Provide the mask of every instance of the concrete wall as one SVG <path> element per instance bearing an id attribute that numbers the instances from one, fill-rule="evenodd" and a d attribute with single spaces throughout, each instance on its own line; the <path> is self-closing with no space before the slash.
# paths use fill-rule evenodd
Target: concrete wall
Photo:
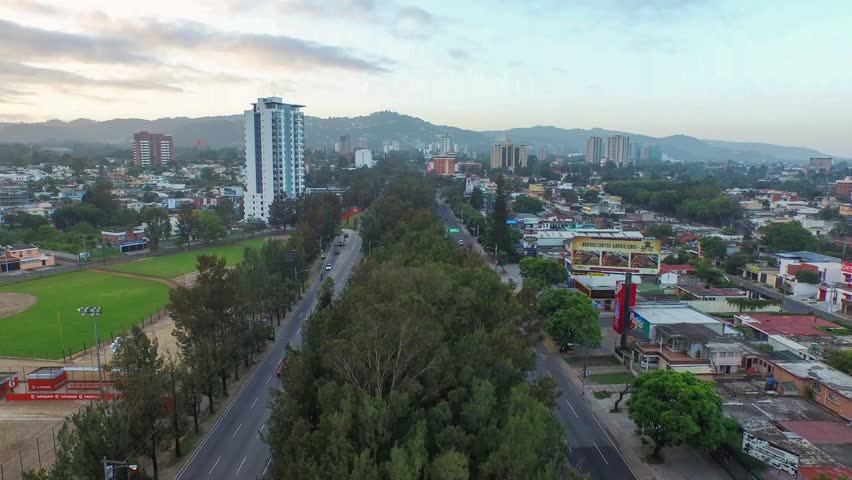
<path id="1" fill-rule="evenodd" d="M 724 300 L 693 300 L 683 302 L 705 313 L 738 313 L 739 311 L 738 307 L 730 305 Z M 772 305 L 757 309 L 753 312 L 776 312 L 781 310 L 780 305 Z M 748 310 L 742 313 L 747 313 L 752 311 Z"/>

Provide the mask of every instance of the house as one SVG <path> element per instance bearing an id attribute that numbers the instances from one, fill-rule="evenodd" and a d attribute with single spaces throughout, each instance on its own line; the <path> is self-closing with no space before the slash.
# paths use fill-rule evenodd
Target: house
<path id="1" fill-rule="evenodd" d="M 727 339 L 717 331 L 703 324 L 677 323 L 673 324 L 660 325 L 656 328 L 654 342 L 635 343 L 635 350 L 638 354 L 640 365 L 643 369 L 654 368 L 681 371 L 687 371 L 697 374 L 728 373 L 736 373 L 741 366 L 744 349 L 741 345 Z"/>
<path id="2" fill-rule="evenodd" d="M 676 286 L 678 296 L 691 300 L 703 300 L 707 301 L 726 300 L 730 298 L 747 298 L 747 293 L 742 290 L 731 288 L 720 288 L 691 284 L 681 284 Z"/>
<path id="3" fill-rule="evenodd" d="M 677 285 L 679 277 L 686 275 L 694 271 L 694 267 L 688 264 L 670 265 L 663 264 L 660 268 L 659 279 L 661 285 Z"/>
<path id="4" fill-rule="evenodd" d="M 639 341 L 647 342 L 657 338 L 656 328 L 664 325 L 685 323 L 704 326 L 721 335 L 725 335 L 736 332 L 732 327 L 725 324 L 713 317 L 697 310 L 684 303 L 643 303 L 631 308 L 630 321 L 631 334 Z"/>
<path id="5" fill-rule="evenodd" d="M 815 361 L 801 361 L 797 362 L 775 362 L 774 378 L 778 384 L 778 391 L 782 394 L 793 392 L 798 395 L 812 397 L 813 401 L 838 415 L 848 421 L 852 421 L 852 377 L 821 362 Z"/>
<path id="6" fill-rule="evenodd" d="M 792 252 L 770 254 L 777 259 L 780 272 L 790 277 L 795 277 L 795 274 L 801 269 L 808 269 L 816 271 L 819 274 L 821 282 L 840 282 L 844 280 L 841 268 L 842 262 L 840 258 L 825 255 L 813 252 L 805 251 L 796 251 Z"/>
<path id="7" fill-rule="evenodd" d="M 55 260 L 53 255 L 42 254 L 37 246 L 30 244 L 15 244 L 4 247 L 3 255 L 0 259 L 0 272 L 19 270 L 27 270 L 55 265 Z"/>
<path id="8" fill-rule="evenodd" d="M 147 247 L 147 239 L 145 236 L 145 228 L 141 226 L 132 228 L 126 229 L 105 230 L 101 232 L 101 239 L 104 244 L 117 248 L 122 253 L 141 250 Z"/>

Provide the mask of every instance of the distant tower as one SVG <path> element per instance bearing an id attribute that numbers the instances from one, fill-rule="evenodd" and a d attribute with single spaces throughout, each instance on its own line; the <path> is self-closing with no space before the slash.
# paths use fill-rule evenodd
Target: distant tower
<path id="1" fill-rule="evenodd" d="M 445 134 L 440 137 L 440 149 L 439 153 L 442 155 L 446 155 L 450 154 L 455 152 L 454 151 L 452 138 L 449 134 Z"/>
<path id="2" fill-rule="evenodd" d="M 143 131 L 133 135 L 133 143 L 134 165 L 141 166 L 157 166 L 170 164 L 173 158 L 174 144 L 172 137 L 170 136 L 157 133 L 151 133 Z"/>
<path id="3" fill-rule="evenodd" d="M 603 140 L 599 137 L 588 137 L 586 144 L 586 163 L 594 164 L 599 166 L 602 158 L 603 144 Z"/>
<path id="4" fill-rule="evenodd" d="M 619 167 L 623 167 L 628 164 L 630 149 L 629 137 L 618 135 L 608 137 L 607 150 L 607 159 Z"/>

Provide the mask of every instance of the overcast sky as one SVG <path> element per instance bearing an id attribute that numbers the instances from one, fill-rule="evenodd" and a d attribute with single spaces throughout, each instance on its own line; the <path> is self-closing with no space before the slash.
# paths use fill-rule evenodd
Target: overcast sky
<path id="1" fill-rule="evenodd" d="M 241 113 L 259 96 L 279 95 L 289 102 L 306 104 L 306 114 L 324 117 L 358 115 L 388 109 L 421 117 L 432 122 L 479 130 L 544 125 L 572 128 L 604 128 L 660 136 L 682 133 L 702 138 L 809 146 L 831 154 L 852 156 L 852 1 L 712 0 L 439 0 L 414 2 L 385 0 L 147 0 L 143 1 L 89 0 L 62 1 L 0 0 L 0 121 L 38 121 L 50 119 L 199 116 Z"/>

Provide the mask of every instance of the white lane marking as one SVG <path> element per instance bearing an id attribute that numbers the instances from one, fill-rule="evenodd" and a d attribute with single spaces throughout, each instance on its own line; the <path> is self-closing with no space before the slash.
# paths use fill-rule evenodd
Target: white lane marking
<path id="1" fill-rule="evenodd" d="M 297 334 L 301 335 L 302 328 L 301 325 L 297 331 Z"/>
<path id="2" fill-rule="evenodd" d="M 263 430 L 264 429 L 266 424 L 264 422 L 258 431 L 257 435 L 256 433 L 256 438 L 259 438 L 260 434 L 262 434 Z"/>
<path id="3" fill-rule="evenodd" d="M 247 458 L 247 456 L 246 456 L 241 463 L 236 472 L 235 476 L 238 475 Z"/>
<path id="4" fill-rule="evenodd" d="M 537 352 L 539 357 L 543 360 L 547 359 L 546 358 L 545 355 L 542 354 Z"/>
<path id="5" fill-rule="evenodd" d="M 553 378 L 553 374 L 548 370 L 546 370 L 548 375 L 552 378 Z"/>
<path id="6" fill-rule="evenodd" d="M 570 444 L 567 439 L 563 439 L 564 442 L 568 448 L 570 453 L 574 452 L 573 451 L 570 445 Z"/>
<path id="7" fill-rule="evenodd" d="M 212 468 L 210 469 L 209 474 L 210 475 L 212 475 L 213 472 L 216 467 L 221 459 L 221 455 L 220 457 L 218 457 L 216 462 L 214 464 Z"/>
<path id="8" fill-rule="evenodd" d="M 232 435 L 232 438 L 234 438 L 237 433 L 241 428 L 242 424 L 240 424 L 237 428 Z"/>
<path id="9" fill-rule="evenodd" d="M 567 401 L 564 402 L 569 406 L 569 407 L 574 414 L 576 418 L 579 418 L 579 416 L 576 411 L 571 404 Z"/>
<path id="10" fill-rule="evenodd" d="M 265 477 L 268 469 L 271 462 L 271 458 L 269 458 L 263 471 L 262 476 L 263 477 Z"/>
<path id="11" fill-rule="evenodd" d="M 259 398 L 260 397 L 256 397 L 256 398 L 252 404 L 250 408 L 250 409 L 254 407 L 257 402 Z"/>
<path id="12" fill-rule="evenodd" d="M 272 377 L 271 376 L 267 379 L 266 384 L 268 384 Z"/>
<path id="13" fill-rule="evenodd" d="M 597 450 L 604 461 L 607 465 L 609 464 L 607 460 L 600 449 L 596 444 L 597 443 L 593 442 L 594 445 Z"/>

